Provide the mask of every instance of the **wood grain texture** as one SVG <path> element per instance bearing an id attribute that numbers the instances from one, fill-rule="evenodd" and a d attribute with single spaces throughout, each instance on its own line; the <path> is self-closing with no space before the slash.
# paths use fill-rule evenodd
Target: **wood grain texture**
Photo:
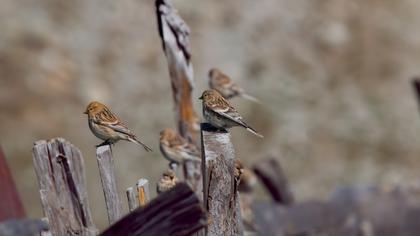
<path id="1" fill-rule="evenodd" d="M 157 0 L 155 1 L 159 35 L 160 35 L 164 52 L 167 59 L 175 107 L 176 120 L 179 133 L 192 143 L 199 144 L 199 124 L 199 120 L 192 106 L 192 92 L 194 85 L 193 70 L 191 60 L 191 52 L 189 40 L 190 31 L 187 25 L 179 15 L 169 0 Z"/>
<path id="2" fill-rule="evenodd" d="M 127 198 L 128 206 L 130 212 L 137 208 L 139 206 L 138 201 L 136 195 L 136 194 L 133 187 L 129 187 L 128 189 L 127 187 L 126 194 Z"/>
<path id="3" fill-rule="evenodd" d="M 240 211 L 238 194 L 235 190 L 234 165 L 235 154 L 230 134 L 226 131 L 215 130 L 210 124 L 205 123 L 201 125 L 202 154 L 202 158 L 204 178 L 203 182 L 204 190 L 204 205 L 208 212 L 210 219 L 210 223 L 207 228 L 206 234 L 209 236 L 222 235 L 243 235 L 243 228 Z"/>
<path id="4" fill-rule="evenodd" d="M 136 186 L 137 190 L 138 202 L 139 206 L 143 206 L 150 201 L 150 194 L 149 181 L 146 179 L 142 178 L 138 180 Z"/>
<path id="5" fill-rule="evenodd" d="M 104 145 L 106 146 L 101 146 L 97 148 L 96 153 L 97 160 L 101 181 L 103 189 L 104 195 L 107 211 L 109 223 L 112 224 L 122 217 L 123 214 L 121 202 L 119 198 L 115 176 L 113 158 L 111 149 L 109 145 Z"/>
<path id="6" fill-rule="evenodd" d="M 187 161 L 183 163 L 183 174 L 184 180 L 192 189 L 197 195 L 198 196 L 200 200 L 202 200 L 203 194 L 203 186 L 201 161 Z"/>
<path id="7" fill-rule="evenodd" d="M 70 235 L 96 235 L 97 231 L 93 223 L 89 206 L 86 185 L 83 159 L 80 151 L 70 143 L 61 138 L 56 138 L 48 141 L 42 140 L 36 142 L 33 148 L 33 159 L 35 171 L 38 179 L 43 210 L 50 224 L 50 230 L 53 235 L 61 235 L 65 236 Z"/>
<path id="8" fill-rule="evenodd" d="M 169 190 L 162 193 L 156 198 L 144 206 L 136 209 L 121 219 L 103 232 L 100 236 L 114 236 L 118 235 L 131 236 L 185 236 L 190 235 L 204 227 L 207 222 L 206 215 L 197 196 L 193 192 L 188 185 L 184 183 L 180 183 Z"/>
<path id="9" fill-rule="evenodd" d="M 0 198 L 0 222 L 9 219 L 17 218 L 21 218 L 25 217 L 25 213 L 14 182 L 13 177 L 11 173 L 7 164 L 6 159 L 0 146 L 0 187 L 1 191 Z"/>

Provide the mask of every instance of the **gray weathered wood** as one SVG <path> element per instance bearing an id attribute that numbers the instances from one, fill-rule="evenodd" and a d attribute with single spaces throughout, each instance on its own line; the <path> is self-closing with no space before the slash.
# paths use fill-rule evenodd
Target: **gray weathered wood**
<path id="1" fill-rule="evenodd" d="M 150 201 L 150 194 L 149 181 L 146 179 L 142 178 L 140 179 L 139 179 L 136 185 L 137 189 L 138 202 L 139 206 L 143 206 Z"/>
<path id="2" fill-rule="evenodd" d="M 82 156 L 80 151 L 68 142 L 61 138 L 57 138 L 48 141 L 42 140 L 36 142 L 33 148 L 33 159 L 35 171 L 38 179 L 42 205 L 44 213 L 50 224 L 50 230 L 53 235 L 67 236 L 68 235 L 96 235 L 97 231 L 93 223 L 89 207 L 86 186 L 84 167 Z"/>
<path id="3" fill-rule="evenodd" d="M 194 83 L 194 78 L 193 69 L 191 61 L 191 49 L 189 40 L 190 30 L 188 26 L 180 16 L 169 0 L 156 0 L 156 14 L 158 22 L 158 29 L 162 42 L 163 49 L 167 60 L 171 82 L 174 102 L 175 106 L 175 113 L 177 126 L 179 134 L 191 143 L 195 144 L 199 148 L 201 144 L 199 138 L 199 119 L 194 110 L 192 98 Z M 198 196 L 202 196 L 202 187 L 201 164 L 195 163 L 190 163 L 186 162 L 181 168 L 184 174 L 182 175 L 176 172 L 180 178 L 188 183 Z"/>
<path id="4" fill-rule="evenodd" d="M 199 120 L 194 110 L 192 100 L 192 92 L 194 85 L 193 70 L 191 60 L 191 52 L 189 40 L 190 31 L 188 26 L 178 14 L 177 10 L 173 7 L 170 0 L 156 0 L 156 11 L 158 23 L 158 31 L 162 41 L 162 44 L 167 60 L 173 93 L 173 98 L 175 106 L 175 111 L 177 126 L 180 134 L 190 142 L 199 145 L 199 124 Z"/>
<path id="5" fill-rule="evenodd" d="M 184 180 L 192 189 L 197 195 L 198 196 L 200 200 L 202 200 L 203 194 L 203 186 L 201 161 L 185 161 L 183 164 L 183 174 Z"/>
<path id="6" fill-rule="evenodd" d="M 216 130 L 208 124 L 204 123 L 201 127 L 202 153 L 202 164 L 203 172 L 204 200 L 204 205 L 208 212 L 210 219 L 210 223 L 207 228 L 206 234 L 209 236 L 220 235 L 243 235 L 243 226 L 241 221 L 241 217 L 239 205 L 239 199 L 237 195 L 235 184 L 237 184 L 234 177 L 234 161 L 235 157 L 230 135 L 227 131 Z"/>
<path id="7" fill-rule="evenodd" d="M 138 203 L 137 199 L 136 194 L 133 187 L 128 187 L 126 191 L 127 198 L 129 210 L 130 212 L 137 208 L 139 206 Z"/>
<path id="8" fill-rule="evenodd" d="M 123 213 L 121 203 L 118 194 L 115 175 L 114 170 L 114 166 L 112 152 L 110 146 L 106 145 L 105 146 L 101 146 L 97 148 L 96 153 L 97 161 L 104 194 L 107 211 L 109 223 L 111 224 L 115 222 L 122 217 Z"/>

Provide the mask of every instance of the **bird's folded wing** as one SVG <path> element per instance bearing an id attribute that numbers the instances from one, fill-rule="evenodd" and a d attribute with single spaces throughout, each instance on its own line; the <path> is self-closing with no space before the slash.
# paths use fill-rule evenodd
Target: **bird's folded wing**
<path id="1" fill-rule="evenodd" d="M 216 113 L 238 124 L 239 125 L 244 127 L 246 128 L 250 127 L 242 120 L 242 118 L 239 114 L 234 108 L 229 106 L 230 107 L 222 108 L 213 108 L 212 110 Z"/>
<path id="2" fill-rule="evenodd" d="M 104 121 L 95 121 L 95 123 L 96 123 L 103 126 L 110 128 L 115 131 L 121 133 L 125 134 L 129 136 L 134 136 L 134 134 L 121 122 L 117 120 L 116 120 L 112 122 Z"/>

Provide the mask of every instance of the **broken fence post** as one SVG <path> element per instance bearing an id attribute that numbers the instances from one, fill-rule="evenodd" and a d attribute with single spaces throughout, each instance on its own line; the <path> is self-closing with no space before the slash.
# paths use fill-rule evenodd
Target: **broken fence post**
<path id="1" fill-rule="evenodd" d="M 139 206 L 138 203 L 137 199 L 136 194 L 133 187 L 128 187 L 126 191 L 127 198 L 129 210 L 130 212 L 137 208 Z"/>
<path id="2" fill-rule="evenodd" d="M 143 178 L 139 179 L 136 185 L 137 189 L 138 201 L 139 206 L 143 206 L 148 202 L 150 201 L 150 196 L 149 181 L 146 179 Z"/>
<path id="3" fill-rule="evenodd" d="M 111 224 L 115 222 L 122 217 L 123 213 L 121 203 L 118 194 L 115 175 L 114 170 L 114 165 L 112 153 L 111 149 L 109 145 L 105 145 L 103 146 L 99 146 L 96 151 L 97 162 L 98 164 L 100 176 L 104 194 L 107 211 L 109 223 Z"/>
<path id="4" fill-rule="evenodd" d="M 204 205 L 208 212 L 211 221 L 206 230 L 206 235 L 211 236 L 220 235 L 221 231 L 226 235 L 243 235 L 243 228 L 240 211 L 238 194 L 234 185 L 237 184 L 234 177 L 234 158 L 235 160 L 234 150 L 230 135 L 227 131 L 221 131 L 204 122 L 201 126 L 202 154 L 203 182 L 204 190 Z"/>
<path id="5" fill-rule="evenodd" d="M 61 138 L 57 138 L 48 141 L 42 140 L 36 142 L 33 148 L 33 159 L 35 171 L 38 179 L 42 205 L 45 216 L 47 217 L 52 235 L 68 236 L 83 235 L 90 236 L 96 235 L 97 231 L 93 223 L 89 206 L 86 185 L 83 159 L 81 153 L 78 149 L 68 142 Z"/>
<path id="6" fill-rule="evenodd" d="M 189 40 L 189 36 L 190 32 L 189 28 L 173 7 L 169 0 L 156 0 L 155 4 L 158 24 L 158 31 L 161 38 L 164 52 L 167 60 L 173 93 L 173 97 L 175 105 L 175 112 L 177 125 L 180 135 L 189 141 L 198 145 L 199 143 L 198 137 L 199 125 L 199 120 L 193 108 L 192 97 L 192 92 L 194 85 L 193 70 L 191 60 L 191 50 Z"/>

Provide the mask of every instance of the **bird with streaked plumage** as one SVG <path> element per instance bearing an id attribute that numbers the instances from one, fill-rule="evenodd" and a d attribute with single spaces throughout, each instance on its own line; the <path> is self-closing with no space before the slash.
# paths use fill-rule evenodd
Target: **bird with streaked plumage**
<path id="1" fill-rule="evenodd" d="M 95 147 L 106 145 L 114 144 L 120 140 L 129 141 L 142 146 L 147 152 L 152 151 L 152 149 L 147 146 L 137 139 L 133 132 L 128 129 L 120 120 L 116 115 L 112 113 L 110 109 L 102 103 L 96 101 L 92 101 L 87 107 L 84 113 L 88 115 L 88 121 L 89 127 L 93 134 L 104 142 Z"/>
<path id="2" fill-rule="evenodd" d="M 200 157 L 201 155 L 199 151 L 196 146 L 190 143 L 185 139 L 178 134 L 174 129 L 166 128 L 160 132 L 160 149 L 163 155 L 166 159 L 170 161 L 170 163 L 183 164 L 184 162 L 189 160 L 194 161 L 201 161 Z"/>
<path id="3" fill-rule="evenodd" d="M 264 137 L 254 129 L 249 126 L 243 119 L 240 115 L 220 93 L 215 90 L 211 89 L 209 90 L 205 90 L 200 98 L 198 98 L 202 100 L 203 112 L 204 117 L 210 124 L 219 129 L 228 129 L 237 126 L 243 127 L 244 128 L 258 137 L 262 138 Z"/>
<path id="4" fill-rule="evenodd" d="M 243 88 L 242 88 L 236 83 L 227 75 L 217 68 L 211 68 L 208 75 L 209 79 L 209 87 L 217 91 L 226 99 L 231 99 L 237 97 L 241 97 L 250 100 L 254 102 L 260 103 L 260 101 L 254 97 L 246 93 Z"/>
<path id="5" fill-rule="evenodd" d="M 164 172 L 160 180 L 158 181 L 156 190 L 158 194 L 162 193 L 166 191 L 167 191 L 173 187 L 178 183 L 179 183 L 179 180 L 175 174 L 175 172 L 171 170 L 168 170 Z"/>

